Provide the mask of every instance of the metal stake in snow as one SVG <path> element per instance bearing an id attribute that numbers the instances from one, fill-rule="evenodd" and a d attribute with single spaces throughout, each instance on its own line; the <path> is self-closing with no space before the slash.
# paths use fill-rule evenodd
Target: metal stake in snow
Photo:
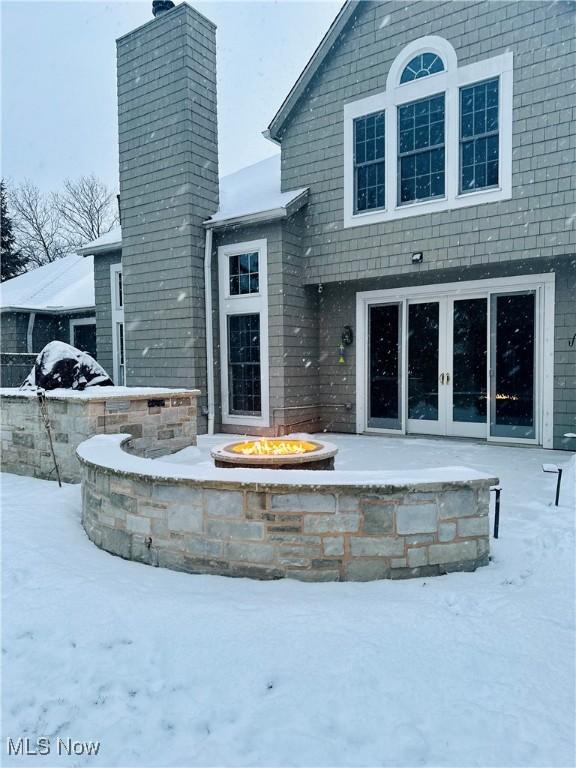
<path id="1" fill-rule="evenodd" d="M 498 540 L 499 534 L 500 505 L 501 486 L 494 486 L 489 489 L 495 493 L 495 506 L 494 529 L 494 538 Z"/>
<path id="2" fill-rule="evenodd" d="M 559 504 L 559 500 L 561 484 L 562 476 L 563 469 L 554 464 L 543 464 L 542 466 L 543 472 L 548 473 L 553 473 L 558 475 L 555 499 L 555 506 L 557 507 Z"/>
<path id="3" fill-rule="evenodd" d="M 62 485 L 58 466 L 54 450 L 50 426 L 49 416 L 48 415 L 46 402 L 45 391 L 41 389 L 37 389 L 37 395 L 40 411 L 46 430 L 57 478 L 59 487 L 62 487 Z"/>

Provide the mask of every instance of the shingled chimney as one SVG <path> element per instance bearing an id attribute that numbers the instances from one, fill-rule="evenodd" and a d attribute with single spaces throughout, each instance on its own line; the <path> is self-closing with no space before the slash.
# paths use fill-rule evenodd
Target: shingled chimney
<path id="1" fill-rule="evenodd" d="M 117 40 L 120 189 L 122 204 L 122 252 L 126 357 L 126 381 L 130 385 L 196 386 L 204 390 L 206 362 L 203 265 L 204 229 L 201 223 L 218 209 L 218 187 L 216 60 L 215 25 L 186 3 L 167 9 L 168 2 L 162 2 L 163 10 L 156 18 Z"/>

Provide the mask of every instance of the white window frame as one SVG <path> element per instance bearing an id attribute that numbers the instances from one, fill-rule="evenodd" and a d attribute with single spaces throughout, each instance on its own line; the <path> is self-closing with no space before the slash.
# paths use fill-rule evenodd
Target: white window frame
<path id="1" fill-rule="evenodd" d="M 554 364 L 554 336 L 555 276 L 553 272 L 540 274 L 447 283 L 410 286 L 400 288 L 358 292 L 356 298 L 356 432 L 363 433 L 407 434 L 407 317 L 406 306 L 409 301 L 431 299 L 448 296 L 461 298 L 487 296 L 490 313 L 490 296 L 497 293 L 520 291 L 535 291 L 537 296 L 536 313 L 535 419 L 536 435 L 535 439 L 492 436 L 490 432 L 490 419 L 488 415 L 486 427 L 487 442 L 541 445 L 545 448 L 553 448 Z M 403 304 L 402 365 L 402 383 L 403 391 L 401 425 L 399 429 L 368 427 L 368 319 L 370 306 L 389 302 Z M 490 318 L 488 318 L 487 337 L 488 349 L 490 345 Z M 487 371 L 487 392 L 490 393 L 490 371 Z"/>
<path id="2" fill-rule="evenodd" d="M 270 427 L 269 400 L 269 359 L 268 314 L 267 249 L 267 239 L 261 239 L 224 245 L 218 248 L 219 296 L 220 349 L 221 371 L 221 395 L 222 423 L 226 425 Z M 229 404 L 228 335 L 228 316 L 236 314 L 253 314 L 260 314 L 260 364 L 261 386 L 261 416 L 254 416 L 230 413 Z M 230 256 L 259 252 L 259 292 L 231 296 L 229 274 Z"/>
<path id="3" fill-rule="evenodd" d="M 118 385 L 120 377 L 120 366 L 118 336 L 118 324 L 122 323 L 124 327 L 124 380 L 123 385 L 126 386 L 126 354 L 125 350 L 126 332 L 126 328 L 124 320 L 124 304 L 120 304 L 118 286 L 118 274 L 122 275 L 122 263 L 115 263 L 110 266 L 111 306 L 112 355 L 113 359 L 113 376 L 114 384 Z"/>
<path id="4" fill-rule="evenodd" d="M 355 227 L 508 199 L 512 198 L 512 141 L 513 53 L 509 52 L 459 68 L 455 50 L 447 40 L 437 36 L 425 36 L 406 46 L 393 63 L 388 74 L 385 91 L 344 105 L 344 228 Z M 445 196 L 399 205 L 398 198 L 398 172 L 397 111 L 399 106 L 442 93 L 445 93 Z M 460 194 L 460 89 L 495 77 L 499 77 L 499 186 Z M 354 119 L 380 111 L 385 111 L 385 208 L 354 214 Z M 400 78 L 404 68 L 414 56 L 428 51 L 440 55 L 446 70 L 400 85 Z"/>
<path id="5" fill-rule="evenodd" d="M 79 326 L 90 325 L 96 325 L 96 321 L 95 317 L 89 317 L 87 318 L 70 318 L 69 322 L 70 340 L 70 345 L 74 347 L 74 331 L 75 327 Z"/>

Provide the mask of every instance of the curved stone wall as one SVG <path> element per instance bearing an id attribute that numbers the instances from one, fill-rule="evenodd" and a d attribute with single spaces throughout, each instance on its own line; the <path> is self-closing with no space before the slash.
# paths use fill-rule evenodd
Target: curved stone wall
<path id="1" fill-rule="evenodd" d="M 164 463 L 129 455 L 131 436 L 101 435 L 82 443 L 78 449 L 82 478 L 82 521 L 89 538 L 102 549 L 128 559 L 183 571 L 270 579 L 287 577 L 310 581 L 364 580 L 429 576 L 460 570 L 470 571 L 489 562 L 489 487 L 499 479 L 461 467 L 398 473 L 330 472 L 218 469 Z"/>

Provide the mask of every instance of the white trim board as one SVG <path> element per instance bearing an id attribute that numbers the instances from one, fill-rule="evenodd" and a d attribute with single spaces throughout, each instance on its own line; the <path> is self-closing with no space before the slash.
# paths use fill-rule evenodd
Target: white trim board
<path id="1" fill-rule="evenodd" d="M 489 419 L 487 419 L 486 439 L 491 442 L 514 443 L 532 445 L 539 444 L 546 448 L 553 448 L 553 386 L 554 364 L 554 317 L 555 273 L 540 274 L 459 282 L 408 286 L 399 288 L 358 292 L 356 296 L 356 432 L 363 433 L 407 434 L 406 396 L 407 376 L 403 375 L 402 422 L 401 429 L 380 429 L 367 427 L 368 369 L 368 308 L 375 304 L 401 302 L 406 304 L 408 300 L 428 299 L 446 297 L 468 297 L 517 291 L 534 290 L 537 294 L 536 317 L 536 380 L 535 397 L 536 419 L 536 439 L 515 439 L 508 437 L 494 437 L 489 434 Z M 403 334 L 403 366 L 407 364 L 406 334 Z"/>
<path id="2" fill-rule="evenodd" d="M 230 244 L 218 247 L 219 301 L 220 351 L 221 373 L 221 420 L 224 425 L 270 427 L 269 386 L 269 361 L 267 239 L 261 239 Z M 260 362 L 261 384 L 261 416 L 235 414 L 229 413 L 228 358 L 228 329 L 227 316 L 237 314 L 260 314 Z M 259 282 L 259 293 L 230 296 L 229 289 L 229 256 L 258 252 Z"/>
<path id="3" fill-rule="evenodd" d="M 513 53 L 509 52 L 469 65 L 458 67 L 456 53 L 448 41 L 438 36 L 426 36 L 411 43 L 400 53 L 390 68 L 385 91 L 347 103 L 344 108 L 344 227 L 348 228 L 509 199 L 512 195 L 512 149 Z M 439 198 L 401 205 L 397 201 L 398 177 L 397 106 L 441 93 L 445 93 L 445 195 Z M 494 77 L 499 77 L 499 187 L 459 194 L 460 157 L 459 102 L 461 88 Z M 381 111 L 385 112 L 385 208 L 354 214 L 354 119 Z M 398 84 L 404 67 L 412 57 L 424 51 L 436 52 L 444 61 L 446 70 L 403 84 Z"/>

